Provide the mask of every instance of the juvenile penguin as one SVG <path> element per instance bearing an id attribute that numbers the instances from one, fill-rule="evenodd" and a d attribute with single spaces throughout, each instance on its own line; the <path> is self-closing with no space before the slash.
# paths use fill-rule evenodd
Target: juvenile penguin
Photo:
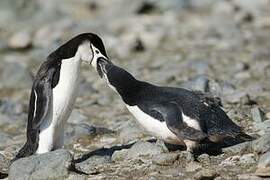
<path id="1" fill-rule="evenodd" d="M 27 128 L 27 140 L 23 147 L 19 151 L 13 161 L 17 159 L 35 154 L 39 154 L 48 152 L 62 147 L 64 138 L 64 126 L 71 113 L 76 97 L 76 89 L 80 72 L 81 61 L 90 64 L 91 61 L 101 57 L 103 58 L 107 58 L 105 48 L 101 39 L 95 34 L 89 33 L 85 33 L 77 36 L 67 42 L 51 53 L 41 65 L 36 75 L 34 80 L 30 97 Z"/>
<path id="2" fill-rule="evenodd" d="M 124 102 L 127 108 L 135 117 L 139 123 L 141 125 L 152 135 L 164 140 L 166 142 L 173 144 L 181 144 L 186 146 L 188 151 L 192 152 L 201 142 L 209 142 L 214 144 L 223 142 L 228 138 L 237 143 L 243 142 L 252 139 L 249 135 L 245 134 L 240 127 L 233 122 L 220 107 L 220 103 L 215 99 L 207 95 L 200 92 L 196 92 L 181 88 L 167 87 L 162 87 L 138 80 L 125 70 L 102 58 L 98 58 L 97 61 L 92 61 L 91 65 L 95 67 L 102 78 L 103 76 L 111 88 L 118 93 Z"/>

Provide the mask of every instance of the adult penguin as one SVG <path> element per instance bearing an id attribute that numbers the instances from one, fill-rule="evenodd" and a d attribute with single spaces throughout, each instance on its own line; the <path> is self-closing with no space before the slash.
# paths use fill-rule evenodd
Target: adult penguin
<path id="1" fill-rule="evenodd" d="M 27 140 L 23 147 L 19 151 L 13 161 L 17 159 L 35 154 L 39 154 L 48 152 L 63 147 L 64 131 L 64 126 L 71 113 L 76 97 L 76 89 L 78 85 L 78 80 L 80 72 L 80 68 L 81 62 L 85 62 L 89 64 L 97 59 L 101 57 L 105 59 L 108 59 L 102 40 L 96 34 L 90 33 L 83 33 L 73 38 L 58 48 L 47 57 L 46 61 L 43 62 L 36 75 L 34 80 L 31 93 L 28 113 L 27 136 Z"/>
<path id="2" fill-rule="evenodd" d="M 230 119 L 220 107 L 220 103 L 213 98 L 200 92 L 196 92 L 181 88 L 165 87 L 157 86 L 137 79 L 124 69 L 117 66 L 105 58 L 99 58 L 95 61 L 91 61 L 91 65 L 96 68 L 101 77 L 104 77 L 111 88 L 119 94 L 127 108 L 135 117 L 138 122 L 152 135 L 169 143 L 186 145 L 188 151 L 192 152 L 200 143 L 210 143 L 218 144 L 222 143 L 231 144 L 235 144 L 253 139 L 252 137 L 244 133 L 242 129 Z"/>

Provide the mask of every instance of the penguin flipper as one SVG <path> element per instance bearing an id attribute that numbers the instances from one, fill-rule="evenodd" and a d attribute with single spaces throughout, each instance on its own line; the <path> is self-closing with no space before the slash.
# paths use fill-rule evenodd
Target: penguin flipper
<path id="1" fill-rule="evenodd" d="M 206 134 L 203 132 L 192 127 L 189 127 L 183 120 L 182 111 L 180 107 L 175 103 L 173 102 L 168 102 L 170 103 L 165 103 L 157 105 L 152 109 L 160 113 L 165 121 L 167 126 L 175 135 L 181 139 L 186 139 L 194 141 L 200 141 L 206 138 L 207 138 L 207 134 Z"/>
<path id="2" fill-rule="evenodd" d="M 12 159 L 13 163 L 17 159 L 29 156 L 35 153 L 38 148 L 40 126 L 44 121 L 48 113 L 52 95 L 52 81 L 55 70 L 54 68 L 48 70 L 45 76 L 37 78 L 34 82 L 32 88 L 29 106 L 28 118 L 27 129 L 27 141 L 24 145 L 19 151 L 13 160 Z"/>

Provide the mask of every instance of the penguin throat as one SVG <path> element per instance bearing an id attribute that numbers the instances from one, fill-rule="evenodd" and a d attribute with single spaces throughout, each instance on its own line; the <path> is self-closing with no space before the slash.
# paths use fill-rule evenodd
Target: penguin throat
<path id="1" fill-rule="evenodd" d="M 128 99 L 133 99 L 137 94 L 140 91 L 141 87 L 142 84 L 137 80 L 129 73 L 123 69 L 119 67 L 114 65 L 111 65 L 105 69 L 108 69 L 107 73 L 104 73 L 104 75 L 107 81 L 108 86 L 118 93 L 122 98 L 126 103 L 126 100 L 129 101 Z"/>

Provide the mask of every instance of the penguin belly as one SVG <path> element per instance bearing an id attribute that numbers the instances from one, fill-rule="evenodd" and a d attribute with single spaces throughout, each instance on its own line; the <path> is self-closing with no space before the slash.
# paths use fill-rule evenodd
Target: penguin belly
<path id="1" fill-rule="evenodd" d="M 51 103 L 51 109 L 50 109 L 45 122 L 41 124 L 39 138 L 39 144 L 37 154 L 48 152 L 52 150 L 58 149 L 63 146 L 64 136 L 64 128 L 65 124 L 71 113 L 76 99 L 76 90 L 79 76 L 79 69 L 80 63 L 75 61 L 76 62 L 66 60 L 66 61 L 62 63 L 60 73 L 60 77 L 57 85 L 53 89 Z"/>
<path id="2" fill-rule="evenodd" d="M 126 105 L 128 109 L 133 115 L 141 126 L 150 134 L 165 141 L 165 142 L 173 144 L 185 145 L 183 139 L 178 138 L 175 134 L 170 131 L 167 126 L 165 121 L 163 122 L 160 121 L 152 117 L 144 112 L 137 106 L 130 106 Z"/>

